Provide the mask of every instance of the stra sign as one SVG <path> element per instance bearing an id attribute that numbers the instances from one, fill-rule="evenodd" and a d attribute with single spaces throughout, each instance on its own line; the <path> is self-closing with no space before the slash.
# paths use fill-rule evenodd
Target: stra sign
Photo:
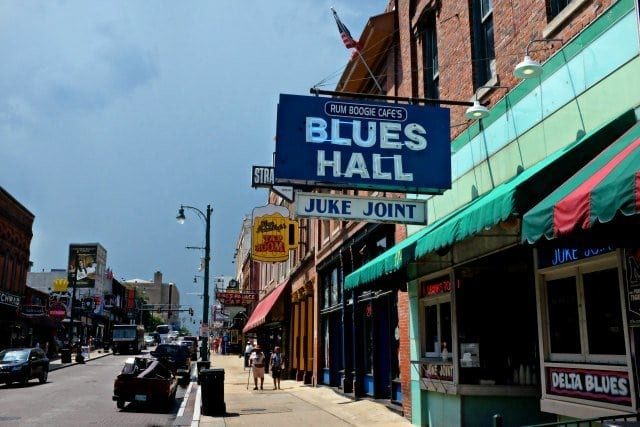
<path id="1" fill-rule="evenodd" d="M 363 101 L 355 101 L 309 96 L 302 96 L 281 94 L 278 109 L 274 180 L 276 184 L 347 189 L 360 189 L 409 193 L 440 194 L 451 187 L 450 122 L 449 110 L 445 108 Z"/>

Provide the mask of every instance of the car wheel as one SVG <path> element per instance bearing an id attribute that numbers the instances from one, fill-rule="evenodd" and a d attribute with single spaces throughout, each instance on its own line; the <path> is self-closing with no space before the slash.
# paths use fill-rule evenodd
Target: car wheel
<path id="1" fill-rule="evenodd" d="M 125 405 L 125 401 L 123 400 L 117 400 L 116 404 L 118 409 L 123 409 Z"/>
<path id="2" fill-rule="evenodd" d="M 46 370 L 44 371 L 43 371 L 39 378 L 39 382 L 42 384 L 46 383 L 48 378 L 48 371 Z"/>
<path id="3" fill-rule="evenodd" d="M 29 373 L 25 373 L 23 377 L 22 377 L 20 381 L 21 385 L 27 385 L 29 381 L 30 377 Z"/>

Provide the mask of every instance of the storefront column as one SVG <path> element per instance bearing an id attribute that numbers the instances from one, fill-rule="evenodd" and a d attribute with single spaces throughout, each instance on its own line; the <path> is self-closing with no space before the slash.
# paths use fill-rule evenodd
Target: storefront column
<path id="1" fill-rule="evenodd" d="M 299 304 L 300 308 L 299 317 L 299 326 L 300 337 L 299 341 L 300 345 L 299 355 L 299 367 L 296 378 L 297 381 L 303 381 L 306 368 L 306 335 L 305 337 L 306 327 L 305 323 L 306 317 L 306 302 L 303 298 Z"/>
<path id="2" fill-rule="evenodd" d="M 313 314 L 314 301 L 313 294 L 308 294 L 307 303 L 306 330 L 306 338 L 307 342 L 306 349 L 307 349 L 306 356 L 306 367 L 304 379 L 304 384 L 309 384 L 312 382 L 313 370 Z"/>
<path id="3" fill-rule="evenodd" d="M 409 342 L 410 360 L 419 360 L 420 356 L 420 334 L 419 291 L 419 286 L 417 282 L 409 282 L 407 289 L 409 300 Z M 422 393 L 420 385 L 420 373 L 414 366 L 410 366 L 411 386 L 411 396 L 412 424 L 417 425 L 425 425 L 428 421 L 423 418 L 422 409 L 425 405 L 426 393 Z"/>
<path id="4" fill-rule="evenodd" d="M 294 299 L 293 316 L 293 325 L 292 332 L 293 330 L 292 351 L 292 357 L 291 355 L 292 364 L 291 369 L 297 373 L 299 367 L 298 354 L 298 348 L 300 340 L 299 323 L 299 311 L 300 309 L 298 301 Z"/>

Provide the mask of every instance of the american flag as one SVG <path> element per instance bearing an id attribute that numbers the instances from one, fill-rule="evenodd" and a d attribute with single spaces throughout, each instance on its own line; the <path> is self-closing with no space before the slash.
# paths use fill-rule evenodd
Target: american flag
<path id="1" fill-rule="evenodd" d="M 346 26 L 342 22 L 339 18 L 336 11 L 331 7 L 332 12 L 340 33 L 342 40 L 345 45 L 345 47 L 349 49 L 354 48 L 357 50 L 359 49 L 359 45 L 357 41 L 353 38 L 350 32 Z"/>

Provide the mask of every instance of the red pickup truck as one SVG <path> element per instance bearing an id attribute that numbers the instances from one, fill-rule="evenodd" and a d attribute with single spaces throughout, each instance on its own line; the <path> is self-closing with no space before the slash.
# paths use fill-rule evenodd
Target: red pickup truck
<path id="1" fill-rule="evenodd" d="M 128 358 L 121 374 L 115 379 L 114 386 L 113 399 L 116 403 L 119 409 L 124 408 L 126 402 L 137 402 L 147 404 L 159 405 L 170 409 L 175 401 L 175 397 L 178 385 L 178 381 L 174 374 L 167 367 L 156 360 L 146 357 Z"/>

